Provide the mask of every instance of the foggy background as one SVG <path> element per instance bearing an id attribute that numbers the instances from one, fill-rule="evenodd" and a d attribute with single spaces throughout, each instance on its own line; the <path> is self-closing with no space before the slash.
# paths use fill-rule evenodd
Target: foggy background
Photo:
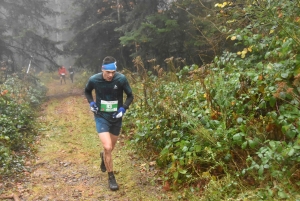
<path id="1" fill-rule="evenodd" d="M 69 25 L 66 21 L 70 19 L 79 12 L 72 6 L 73 0 L 49 0 L 49 7 L 58 12 L 62 14 L 60 15 L 59 15 L 54 18 L 48 18 L 47 16 L 47 23 L 48 23 L 52 26 L 58 28 L 61 32 L 53 33 L 48 37 L 57 42 L 60 41 L 67 41 L 75 35 L 67 29 L 69 29 Z M 74 62 L 74 57 L 68 56 L 69 57 L 59 56 L 56 60 L 57 63 L 66 67 L 73 66 Z M 62 51 L 63 49 L 63 45 L 65 44 L 62 44 L 58 46 Z M 46 70 L 46 68 L 43 69 Z"/>

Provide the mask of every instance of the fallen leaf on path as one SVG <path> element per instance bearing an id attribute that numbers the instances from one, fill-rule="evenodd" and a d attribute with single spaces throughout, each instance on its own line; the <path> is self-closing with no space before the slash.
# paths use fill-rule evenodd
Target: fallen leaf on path
<path id="1" fill-rule="evenodd" d="M 156 165 L 156 161 L 153 161 L 149 163 L 149 166 L 155 166 Z"/>
<path id="2" fill-rule="evenodd" d="M 166 181 L 163 187 L 163 190 L 168 191 L 170 190 L 170 185 L 168 181 Z"/>

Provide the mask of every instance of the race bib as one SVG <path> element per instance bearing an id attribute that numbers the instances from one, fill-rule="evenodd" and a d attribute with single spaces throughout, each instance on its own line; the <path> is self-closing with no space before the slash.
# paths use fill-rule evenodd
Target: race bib
<path id="1" fill-rule="evenodd" d="M 65 75 L 65 73 L 61 73 L 61 75 Z"/>
<path id="2" fill-rule="evenodd" d="M 100 105 L 101 111 L 106 112 L 113 112 L 117 111 L 118 107 L 118 101 L 107 101 L 101 100 L 101 107 Z"/>

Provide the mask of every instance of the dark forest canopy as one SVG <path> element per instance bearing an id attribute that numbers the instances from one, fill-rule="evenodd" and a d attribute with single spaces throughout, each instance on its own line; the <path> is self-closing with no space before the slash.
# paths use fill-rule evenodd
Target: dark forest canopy
<path id="1" fill-rule="evenodd" d="M 49 62 L 51 66 L 57 66 L 55 58 L 64 52 L 56 47 L 61 43 L 59 42 L 55 42 L 48 37 L 50 33 L 56 32 L 60 31 L 46 23 L 46 20 L 59 14 L 50 8 L 49 9 L 48 0 L 37 0 L 33 1 L 29 0 L 1 0 L 0 4 L 0 59 L 4 62 L 8 60 L 12 61 L 12 71 L 16 71 L 14 61 L 17 57 L 27 61 L 31 58 L 35 58 L 35 62 L 44 61 Z"/>
<path id="2" fill-rule="evenodd" d="M 97 1 L 89 0 L 87 1 L 75 0 L 74 5 L 80 8 L 82 14 L 73 19 L 71 28 L 76 35 L 66 44 L 64 49 L 79 56 L 76 62 L 77 66 L 85 66 L 96 71 L 103 57 L 107 55 L 112 55 L 116 57 L 122 67 L 131 67 L 133 59 L 139 56 L 145 61 L 154 59 L 162 66 L 165 59 L 171 57 L 178 58 L 185 63 L 196 63 L 201 64 L 212 61 L 213 57 L 221 52 L 218 45 L 223 43 L 224 36 L 220 32 L 207 16 L 214 14 L 212 9 L 215 1 L 202 1 L 184 0 L 173 1 L 165 0 L 138 0 L 134 1 L 128 0 L 105 0 Z"/>
<path id="3" fill-rule="evenodd" d="M 1 12 L 0 19 L 1 23 L 0 28 L 1 37 L 0 42 L 0 53 L 2 60 L 15 60 L 16 56 L 28 61 L 32 56 L 37 61 L 46 61 L 50 63 L 49 68 L 57 67 L 57 55 L 76 55 L 75 66 L 82 67 L 97 71 L 102 59 L 107 55 L 112 55 L 117 58 L 119 67 L 125 67 L 132 70 L 132 60 L 139 56 L 143 59 L 147 69 L 151 68 L 148 61 L 154 61 L 162 67 L 166 67 L 165 59 L 172 57 L 177 59 L 179 67 L 194 63 L 200 65 L 211 62 L 215 56 L 221 54 L 226 47 L 226 35 L 219 30 L 219 26 L 223 23 L 224 19 L 216 17 L 215 0 L 196 1 L 192 0 L 178 0 L 174 1 L 168 0 L 102 0 L 98 1 L 90 0 L 83 1 L 79 0 L 72 0 L 74 7 L 68 7 L 70 10 L 59 13 L 53 10 L 49 5 L 50 0 L 39 0 L 35 1 L 23 0 L 10 1 L 6 0 L 0 2 Z M 65 26 L 69 28 L 74 33 L 74 37 L 68 39 L 67 43 L 52 40 L 50 37 L 61 31 L 45 22 L 50 19 L 73 11 L 74 17 L 65 22 Z M 58 47 L 64 43 L 63 49 Z"/>

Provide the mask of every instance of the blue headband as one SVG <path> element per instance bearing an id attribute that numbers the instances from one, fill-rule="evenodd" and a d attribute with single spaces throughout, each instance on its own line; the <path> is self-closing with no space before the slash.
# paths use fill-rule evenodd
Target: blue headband
<path id="1" fill-rule="evenodd" d="M 114 70 L 115 71 L 117 69 L 116 62 L 113 63 L 105 64 L 102 65 L 102 70 Z"/>

